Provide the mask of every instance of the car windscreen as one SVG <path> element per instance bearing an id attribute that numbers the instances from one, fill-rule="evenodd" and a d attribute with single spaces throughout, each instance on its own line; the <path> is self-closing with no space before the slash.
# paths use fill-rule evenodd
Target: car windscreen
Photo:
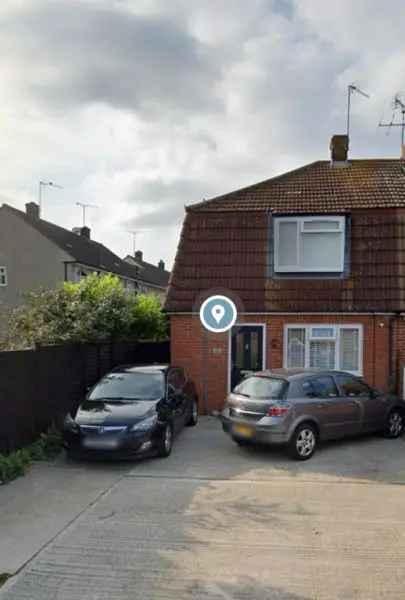
<path id="1" fill-rule="evenodd" d="M 107 375 L 94 387 L 88 396 L 88 400 L 100 400 L 104 399 L 113 400 L 155 400 L 161 398 L 164 394 L 164 375 L 160 372 L 115 372 Z"/>
<path id="2" fill-rule="evenodd" d="M 244 380 L 234 388 L 234 393 L 254 398 L 265 399 L 273 398 L 278 399 L 282 398 L 287 384 L 285 380 L 277 378 L 253 376 Z"/>

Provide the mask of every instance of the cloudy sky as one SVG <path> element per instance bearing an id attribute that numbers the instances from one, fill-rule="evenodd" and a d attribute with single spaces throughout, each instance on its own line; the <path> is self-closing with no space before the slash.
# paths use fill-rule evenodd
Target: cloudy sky
<path id="1" fill-rule="evenodd" d="M 0 201 L 20 208 L 38 197 L 39 179 L 53 180 L 64 189 L 44 189 L 44 217 L 70 229 L 82 222 L 77 201 L 98 205 L 87 213 L 93 236 L 122 256 L 130 251 L 132 243 L 128 230 L 140 230 L 136 240 L 146 259 L 156 263 L 161 257 L 172 264 L 185 205 L 255 182 L 319 158 L 327 158 L 330 134 L 345 132 L 346 84 L 354 82 L 372 94 L 371 100 L 353 96 L 351 157 L 400 156 L 400 129 L 378 129 L 379 119 L 391 120 L 393 95 L 405 91 L 405 48 L 403 0 L 342 0 L 332 3 L 321 0 L 12 0 L 0 1 L 0 162 Z"/>

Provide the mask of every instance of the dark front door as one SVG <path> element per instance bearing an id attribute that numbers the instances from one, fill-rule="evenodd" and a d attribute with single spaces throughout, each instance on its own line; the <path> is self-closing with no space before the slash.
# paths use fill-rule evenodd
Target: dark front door
<path id="1" fill-rule="evenodd" d="M 251 372 L 259 371 L 264 368 L 263 359 L 263 326 L 247 325 L 245 326 L 239 325 L 232 328 L 231 339 L 231 371 L 230 376 L 231 390 L 240 382 L 242 378 Z"/>

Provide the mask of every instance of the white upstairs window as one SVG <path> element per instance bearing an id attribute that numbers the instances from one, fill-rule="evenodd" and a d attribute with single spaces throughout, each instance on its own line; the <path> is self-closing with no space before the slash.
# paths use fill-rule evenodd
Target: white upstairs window
<path id="1" fill-rule="evenodd" d="M 317 368 L 325 370 L 343 370 L 358 375 L 362 375 L 362 325 L 287 325 L 285 329 L 284 358 L 284 367 L 289 368 Z"/>
<path id="2" fill-rule="evenodd" d="M 343 216 L 327 216 L 322 217 L 317 216 L 293 217 L 274 217 L 274 246 L 275 272 L 285 273 L 292 272 L 342 272 L 344 268 L 345 220 Z"/>
<path id="3" fill-rule="evenodd" d="M 8 282 L 7 273 L 7 268 L 4 266 L 0 266 L 0 286 L 7 286 Z"/>

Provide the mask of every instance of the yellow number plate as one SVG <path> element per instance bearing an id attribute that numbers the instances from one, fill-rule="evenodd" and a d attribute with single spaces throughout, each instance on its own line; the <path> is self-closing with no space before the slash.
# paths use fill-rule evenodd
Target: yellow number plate
<path id="1" fill-rule="evenodd" d="M 236 424 L 234 427 L 234 431 L 235 433 L 244 437 L 252 437 L 253 433 L 253 429 L 251 427 L 243 425 Z"/>

